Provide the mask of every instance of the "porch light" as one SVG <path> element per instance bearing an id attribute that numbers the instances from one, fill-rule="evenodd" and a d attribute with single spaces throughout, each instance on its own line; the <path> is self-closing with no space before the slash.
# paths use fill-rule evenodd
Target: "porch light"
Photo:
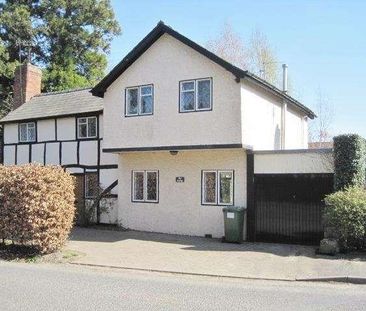
<path id="1" fill-rule="evenodd" d="M 177 150 L 173 150 L 169 151 L 171 155 L 175 156 L 176 154 L 177 156 L 178 152 Z"/>

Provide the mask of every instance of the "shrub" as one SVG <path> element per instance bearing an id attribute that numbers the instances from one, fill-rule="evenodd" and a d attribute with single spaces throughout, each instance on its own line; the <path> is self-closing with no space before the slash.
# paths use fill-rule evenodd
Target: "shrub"
<path id="1" fill-rule="evenodd" d="M 75 212 L 74 201 L 74 178 L 68 173 L 58 166 L 43 166 L 35 164 L 26 164 L 28 165 L 0 167 L 0 238 L 6 240 L 11 240 L 17 244 L 30 246 L 35 249 L 40 253 L 50 253 L 60 248 L 65 242 L 72 227 Z"/>
<path id="2" fill-rule="evenodd" d="M 365 249 L 366 245 L 366 190 L 362 187 L 351 187 L 344 190 L 328 195 L 325 199 L 326 204 L 324 218 L 326 226 L 330 226 L 334 231 L 339 240 L 341 246 L 344 250 L 357 249 Z"/>
<path id="3" fill-rule="evenodd" d="M 354 134 L 349 134 L 347 135 L 341 135 L 334 138 L 334 161 L 335 177 L 334 184 L 335 190 L 341 190 L 351 186 L 364 186 L 366 179 L 366 146 L 365 139 L 358 135 Z"/>

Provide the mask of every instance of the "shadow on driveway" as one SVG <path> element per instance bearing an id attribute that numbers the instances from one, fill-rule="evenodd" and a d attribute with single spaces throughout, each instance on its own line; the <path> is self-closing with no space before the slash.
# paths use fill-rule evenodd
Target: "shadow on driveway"
<path id="1" fill-rule="evenodd" d="M 127 230 L 104 230 L 106 229 L 84 228 L 77 227 L 73 229 L 70 240 L 74 241 L 113 243 L 120 242 L 127 240 L 148 241 L 167 244 L 168 243 L 180 245 L 182 250 L 201 251 L 237 252 L 252 252 L 269 253 L 277 256 L 281 256 L 285 257 L 290 256 L 301 256 L 316 257 L 315 251 L 316 247 L 308 246 L 283 244 L 265 243 L 257 243 L 245 242 L 241 244 L 226 243 L 222 243 L 220 239 L 197 237 L 169 234 L 146 232 Z"/>

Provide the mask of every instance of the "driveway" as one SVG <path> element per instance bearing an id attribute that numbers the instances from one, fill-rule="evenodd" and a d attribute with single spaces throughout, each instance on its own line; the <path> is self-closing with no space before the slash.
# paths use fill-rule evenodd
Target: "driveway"
<path id="1" fill-rule="evenodd" d="M 330 277 L 366 277 L 366 257 L 360 258 L 344 258 L 328 257 L 315 255 L 315 248 L 306 246 L 259 243 L 228 244 L 216 239 L 131 231 L 119 231 L 76 228 L 73 232 L 66 248 L 83 254 L 72 261 L 75 263 L 102 266 L 181 273 L 236 277 L 288 280 Z"/>

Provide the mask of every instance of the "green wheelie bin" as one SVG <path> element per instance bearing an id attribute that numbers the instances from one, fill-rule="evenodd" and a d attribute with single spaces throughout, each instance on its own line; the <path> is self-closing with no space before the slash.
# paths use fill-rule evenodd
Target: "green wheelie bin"
<path id="1" fill-rule="evenodd" d="M 237 243 L 242 243 L 243 241 L 244 213 L 245 215 L 246 209 L 243 207 L 232 206 L 223 208 L 224 220 L 224 225 L 225 233 L 224 242 Z"/>

